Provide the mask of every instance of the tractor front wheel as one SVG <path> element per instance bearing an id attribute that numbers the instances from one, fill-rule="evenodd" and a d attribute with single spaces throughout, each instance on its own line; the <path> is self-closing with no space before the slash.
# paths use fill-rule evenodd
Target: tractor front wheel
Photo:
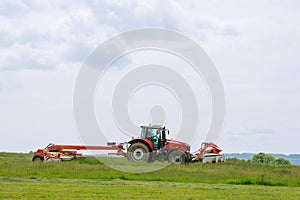
<path id="1" fill-rule="evenodd" d="M 127 154 L 127 158 L 129 161 L 140 162 L 148 162 L 150 157 L 150 153 L 148 148 L 145 144 L 138 142 L 137 143 L 130 144 L 132 145 L 128 148 Z"/>
<path id="2" fill-rule="evenodd" d="M 186 159 L 186 156 L 184 152 L 180 150 L 177 150 L 173 151 L 169 154 L 168 159 L 169 162 L 173 164 L 181 164 L 185 163 Z"/>
<path id="3" fill-rule="evenodd" d="M 33 162 L 42 162 L 44 159 L 42 155 L 35 155 L 32 159 Z"/>

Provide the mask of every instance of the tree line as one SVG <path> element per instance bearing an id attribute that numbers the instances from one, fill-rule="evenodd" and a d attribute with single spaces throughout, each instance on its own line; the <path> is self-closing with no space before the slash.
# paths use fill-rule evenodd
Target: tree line
<path id="1" fill-rule="evenodd" d="M 289 164 L 289 165 L 291 164 L 290 161 L 283 158 L 276 158 L 273 156 L 269 154 L 267 154 L 260 152 L 260 153 L 253 155 L 252 159 L 250 160 L 254 163 L 268 163 L 272 164 L 270 163 L 279 164 Z"/>

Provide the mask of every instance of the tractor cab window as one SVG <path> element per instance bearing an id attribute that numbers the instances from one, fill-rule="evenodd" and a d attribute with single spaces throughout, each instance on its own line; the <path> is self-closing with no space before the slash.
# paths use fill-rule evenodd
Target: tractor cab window
<path id="1" fill-rule="evenodd" d="M 149 138 L 155 135 L 155 129 L 149 128 L 148 127 L 146 137 Z"/>
<path id="2" fill-rule="evenodd" d="M 141 134 L 141 138 L 145 138 L 146 137 L 146 133 L 147 129 L 146 128 L 142 128 Z"/>
<path id="3" fill-rule="evenodd" d="M 158 128 L 149 128 L 143 127 L 145 128 L 142 128 L 141 134 L 141 138 L 150 138 L 157 137 L 157 139 L 160 135 L 161 130 Z"/>
<path id="4" fill-rule="evenodd" d="M 142 128 L 141 134 L 141 138 L 149 138 L 155 136 L 160 133 L 159 130 L 160 129 L 150 128 Z"/>
<path id="5" fill-rule="evenodd" d="M 159 135 L 160 134 L 160 130 L 155 128 L 143 128 L 141 134 L 141 138 L 148 138 Z"/>

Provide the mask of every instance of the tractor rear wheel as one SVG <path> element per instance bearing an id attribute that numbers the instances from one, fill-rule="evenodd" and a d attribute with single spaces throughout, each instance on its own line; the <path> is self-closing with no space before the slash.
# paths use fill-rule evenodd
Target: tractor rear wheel
<path id="1" fill-rule="evenodd" d="M 168 159 L 169 162 L 173 164 L 182 164 L 186 162 L 186 156 L 184 152 L 180 150 L 176 150 L 174 151 L 173 151 L 169 154 Z"/>
<path id="2" fill-rule="evenodd" d="M 149 149 L 145 144 L 138 142 L 132 144 L 131 145 L 128 149 L 127 154 L 127 158 L 129 161 L 140 162 L 148 162 L 150 157 L 150 154 Z"/>
<path id="3" fill-rule="evenodd" d="M 42 162 L 44 160 L 43 156 L 39 155 L 35 155 L 32 159 L 33 162 Z"/>

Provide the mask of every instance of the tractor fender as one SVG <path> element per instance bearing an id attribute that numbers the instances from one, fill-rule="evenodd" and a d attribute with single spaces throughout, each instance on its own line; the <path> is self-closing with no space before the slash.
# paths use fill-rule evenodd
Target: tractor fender
<path id="1" fill-rule="evenodd" d="M 148 139 L 144 138 L 136 138 L 138 139 L 134 139 L 128 142 L 130 144 L 137 143 L 135 142 L 140 142 L 144 144 L 148 147 L 150 152 L 152 152 L 154 150 L 154 146 L 152 142 Z"/>

